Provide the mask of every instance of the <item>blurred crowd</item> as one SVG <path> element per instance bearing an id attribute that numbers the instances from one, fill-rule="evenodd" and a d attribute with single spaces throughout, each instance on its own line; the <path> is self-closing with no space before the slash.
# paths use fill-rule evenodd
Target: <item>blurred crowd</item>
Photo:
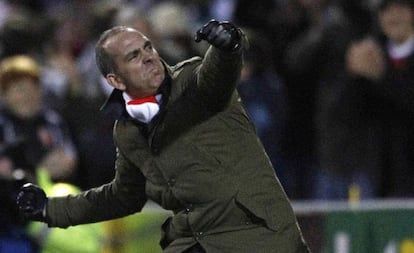
<path id="1" fill-rule="evenodd" d="M 112 141 L 113 120 L 101 114 L 98 110 L 112 90 L 95 66 L 94 47 L 100 33 L 115 25 L 131 26 L 147 34 L 164 60 L 171 65 L 194 55 L 203 55 L 208 45 L 193 43 L 194 32 L 210 19 L 229 20 L 241 27 L 248 36 L 250 47 L 245 53 L 245 64 L 238 89 L 277 174 L 291 200 L 306 199 L 348 199 L 351 193 L 361 199 L 414 197 L 414 0 L 178 0 L 174 1 L 134 0 L 101 1 L 95 0 L 0 0 L 0 178 L 2 185 L 0 193 L 6 204 L 1 207 L 0 222 L 2 228 L 21 223 L 14 210 L 15 189 L 25 182 L 39 182 L 41 176 L 46 174 L 52 183 L 64 182 L 84 190 L 109 182 L 114 174 L 115 147 Z"/>

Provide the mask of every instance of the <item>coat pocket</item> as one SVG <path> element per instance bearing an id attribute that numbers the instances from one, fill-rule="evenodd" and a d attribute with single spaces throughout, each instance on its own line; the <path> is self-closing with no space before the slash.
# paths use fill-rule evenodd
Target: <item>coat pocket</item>
<path id="1" fill-rule="evenodd" d="M 243 193 L 239 192 L 236 197 L 236 203 L 243 209 L 251 215 L 253 221 L 257 223 L 263 222 L 265 226 L 271 230 L 276 231 L 282 230 L 288 226 L 292 224 L 296 223 L 296 219 L 294 215 L 293 211 L 287 199 L 283 198 L 273 198 L 253 197 Z"/>
<path id="2" fill-rule="evenodd" d="M 164 222 L 161 227 L 161 238 L 159 243 L 162 249 L 164 249 L 172 242 L 172 238 L 169 238 L 169 226 L 171 222 L 172 218 L 173 217 L 168 217 Z"/>

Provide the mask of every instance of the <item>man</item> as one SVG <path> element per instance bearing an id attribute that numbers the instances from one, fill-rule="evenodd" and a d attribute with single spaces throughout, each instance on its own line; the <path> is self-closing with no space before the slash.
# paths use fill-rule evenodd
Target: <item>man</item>
<path id="1" fill-rule="evenodd" d="M 378 161 L 380 172 L 375 173 L 381 176 L 381 196 L 396 198 L 408 198 L 414 196 L 414 185 L 412 179 L 414 175 L 414 133 L 413 129 L 414 123 L 414 19 L 414 0 L 382 0 L 377 11 L 379 32 L 377 37 L 366 39 L 351 46 L 347 59 L 347 66 L 350 72 L 354 74 L 355 84 L 347 89 L 354 89 L 358 87 L 364 102 L 372 110 L 369 119 L 381 128 L 382 132 L 379 145 L 373 146 L 380 151 Z M 372 173 L 368 176 L 372 178 Z"/>
<path id="2" fill-rule="evenodd" d="M 103 109 L 117 116 L 114 132 L 114 139 L 117 146 L 116 175 L 112 182 L 99 188 L 62 198 L 48 198 L 38 186 L 28 185 L 22 189 L 17 201 L 20 210 L 29 218 L 45 222 L 50 226 L 63 227 L 106 220 L 124 216 L 140 211 L 149 198 L 175 214 L 162 225 L 163 233 L 161 245 L 165 253 L 174 252 L 308 252 L 290 204 L 255 133 L 254 127 L 244 110 L 235 89 L 241 69 L 244 44 L 242 32 L 231 23 L 212 20 L 197 32 L 195 41 L 205 40 L 212 45 L 206 53 L 204 59 L 197 57 L 181 62 L 172 67 L 163 62 L 147 37 L 138 31 L 127 27 L 115 27 L 104 33 L 98 41 L 96 51 L 97 63 L 102 73 L 115 89 Z"/>
<path id="3" fill-rule="evenodd" d="M 3 59 L 0 63 L 0 96 L 2 103 L 0 110 L 0 141 L 2 148 L 9 147 L 13 151 L 0 157 L 0 161 L 8 161 L 11 167 L 25 170 L 30 182 L 33 182 L 36 170 L 41 167 L 46 169 L 54 181 L 62 181 L 69 180 L 74 172 L 78 158 L 76 149 L 68 129 L 67 123 L 58 112 L 49 108 L 42 103 L 42 95 L 44 90 L 41 84 L 41 69 L 38 63 L 31 57 L 27 55 L 15 55 Z M 0 168 L 0 173 L 5 170 Z"/>
<path id="4" fill-rule="evenodd" d="M 1 59 L 0 64 L 0 181 L 1 186 L 0 195 L 2 202 L 0 206 L 0 252 L 19 252 L 23 253 L 34 252 L 36 247 L 27 235 L 27 223 L 21 220 L 15 207 L 15 199 L 21 185 L 27 182 L 37 182 L 37 175 L 40 170 L 44 171 L 55 181 L 69 180 L 73 174 L 78 158 L 76 149 L 68 129 L 67 123 L 59 113 L 43 105 L 42 101 L 43 87 L 41 81 L 43 76 L 41 68 L 35 59 L 27 55 L 14 55 Z"/>

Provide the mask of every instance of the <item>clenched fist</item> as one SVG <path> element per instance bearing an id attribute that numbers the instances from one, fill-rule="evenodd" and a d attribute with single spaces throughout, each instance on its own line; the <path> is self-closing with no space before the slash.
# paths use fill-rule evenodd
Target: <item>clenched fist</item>
<path id="1" fill-rule="evenodd" d="M 352 43 L 348 50 L 345 57 L 346 63 L 346 68 L 350 74 L 358 75 L 373 80 L 378 80 L 384 75 L 385 69 L 385 59 L 384 54 L 377 42 L 376 42 L 371 39 L 365 39 L 360 41 Z"/>
<path id="2" fill-rule="evenodd" d="M 39 187 L 30 183 L 26 183 L 28 184 L 23 185 L 19 192 L 17 196 L 17 205 L 20 212 L 26 219 L 45 222 L 45 210 L 48 198 L 46 196 L 45 192 Z"/>
<path id="3" fill-rule="evenodd" d="M 229 22 L 219 22 L 215 20 L 211 20 L 200 29 L 196 32 L 195 39 L 196 42 L 200 42 L 202 40 L 206 41 L 215 47 L 224 50 L 230 51 L 239 48 L 241 41 L 241 31 L 233 24 Z"/>

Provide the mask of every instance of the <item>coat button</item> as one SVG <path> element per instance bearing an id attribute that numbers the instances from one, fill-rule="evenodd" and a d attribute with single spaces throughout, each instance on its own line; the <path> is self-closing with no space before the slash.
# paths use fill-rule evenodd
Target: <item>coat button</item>
<path id="1" fill-rule="evenodd" d="M 193 211 L 193 205 L 191 204 L 187 204 L 185 207 L 185 211 L 188 213 L 192 211 Z"/>
<path id="2" fill-rule="evenodd" d="M 196 232 L 194 236 L 197 240 L 201 240 L 203 238 L 204 234 L 204 233 L 200 231 L 201 232 Z"/>
<path id="3" fill-rule="evenodd" d="M 173 187 L 175 185 L 176 181 L 176 179 L 174 178 L 170 178 L 172 179 L 169 179 L 167 183 L 169 187 Z"/>

